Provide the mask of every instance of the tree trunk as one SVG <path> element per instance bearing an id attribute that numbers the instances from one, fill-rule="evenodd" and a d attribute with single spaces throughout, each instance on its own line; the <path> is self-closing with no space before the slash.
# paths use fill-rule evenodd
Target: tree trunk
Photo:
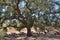
<path id="1" fill-rule="evenodd" d="M 28 37 L 32 36 L 31 29 L 32 28 L 27 28 L 27 35 Z"/>
<path id="2" fill-rule="evenodd" d="M 4 27 L 3 30 L 7 31 L 7 27 Z"/>

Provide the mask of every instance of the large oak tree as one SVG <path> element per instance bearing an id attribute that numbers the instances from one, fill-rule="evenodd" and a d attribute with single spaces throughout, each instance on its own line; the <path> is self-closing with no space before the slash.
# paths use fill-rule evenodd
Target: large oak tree
<path id="1" fill-rule="evenodd" d="M 48 26 L 52 26 L 54 25 L 57 23 L 60 25 L 59 21 L 60 22 L 60 17 L 57 16 L 57 15 L 60 15 L 59 13 L 60 13 L 60 10 L 58 8 L 57 11 L 56 10 L 54 6 L 55 4 L 60 5 L 58 2 L 55 2 L 55 1 L 49 1 L 49 0 L 0 0 L 0 14 L 1 15 L 0 18 L 1 20 L 0 20 L 0 25 L 3 24 L 6 20 L 9 20 L 9 22 L 14 21 L 11 24 L 8 24 L 10 27 L 11 25 L 15 27 L 17 27 L 18 24 L 19 24 L 19 21 L 20 21 L 20 24 L 24 25 L 20 29 L 24 28 L 25 27 L 27 28 L 27 36 L 31 36 L 32 34 L 31 34 L 31 29 L 33 26 L 39 27 L 39 28 L 44 28 L 44 26 L 48 25 Z M 12 24 L 14 24 L 15 23 L 15 21 L 17 22 L 17 24 L 13 25 Z M 23 3 L 22 3 L 23 2 Z M 5 9 L 5 10 L 4 9 Z M 58 13 L 58 14 L 57 13 Z M 15 21 L 14 20 L 15 20 Z M 16 21 L 17 20 L 17 21 Z M 21 26 L 21 25 L 20 26 Z"/>

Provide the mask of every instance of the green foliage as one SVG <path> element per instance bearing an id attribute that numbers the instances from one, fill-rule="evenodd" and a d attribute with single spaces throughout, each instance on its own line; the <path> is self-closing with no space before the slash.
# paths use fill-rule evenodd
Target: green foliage
<path id="1" fill-rule="evenodd" d="M 21 1 L 17 0 L 18 1 L 14 0 L 7 0 L 3 1 L 5 0 L 0 0 L 0 16 L 1 14 L 0 19 L 1 19 L 0 22 L 1 26 L 4 22 L 8 25 L 12 25 L 10 24 L 15 25 L 17 26 L 15 27 L 23 27 L 21 26 L 33 27 L 31 26 L 39 27 L 39 28 L 44 30 L 45 28 L 45 26 L 58 26 L 59 28 L 60 24 L 60 21 L 57 20 L 60 20 L 60 18 L 56 16 L 58 11 L 60 10 L 55 10 L 54 5 L 58 3 L 54 3 L 47 0 L 19 0 Z M 26 3 L 24 7 L 22 9 L 19 7 L 21 7 L 20 3 L 20 2 L 24 1 Z M 4 13 L 2 9 L 5 7 L 6 7 L 5 11 Z M 13 19 L 15 19 L 19 21 L 12 22 Z M 10 20 L 10 22 L 6 22 L 6 20 Z M 59 12 L 58 14 L 60 15 Z M 5 5 L 5 3 L 6 3 L 6 4 Z M 8 6 L 8 4 L 9 4 L 9 5 Z M 56 11 L 57 11 L 57 12 L 56 13 Z M 2 15 L 3 15 L 3 16 L 2 17 Z M 25 22 L 25 23 L 24 24 L 24 22 Z M 19 5 L 20 5 L 20 6 L 19 6 Z"/>

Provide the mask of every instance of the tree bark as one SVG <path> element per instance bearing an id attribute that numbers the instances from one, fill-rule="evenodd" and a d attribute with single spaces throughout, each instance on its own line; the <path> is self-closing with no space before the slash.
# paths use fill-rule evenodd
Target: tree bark
<path id="1" fill-rule="evenodd" d="M 32 28 L 27 28 L 27 35 L 28 37 L 32 36 L 31 29 Z"/>

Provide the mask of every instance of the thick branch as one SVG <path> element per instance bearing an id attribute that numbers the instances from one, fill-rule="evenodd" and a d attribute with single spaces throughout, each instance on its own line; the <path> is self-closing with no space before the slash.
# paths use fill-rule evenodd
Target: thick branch
<path id="1" fill-rule="evenodd" d="M 17 11 L 19 18 L 20 16 L 23 20 L 22 21 L 26 26 L 26 18 L 22 15 L 18 5 L 19 5 L 19 1 L 21 0 L 18 0 L 18 1 L 15 8 L 13 8 Z"/>

